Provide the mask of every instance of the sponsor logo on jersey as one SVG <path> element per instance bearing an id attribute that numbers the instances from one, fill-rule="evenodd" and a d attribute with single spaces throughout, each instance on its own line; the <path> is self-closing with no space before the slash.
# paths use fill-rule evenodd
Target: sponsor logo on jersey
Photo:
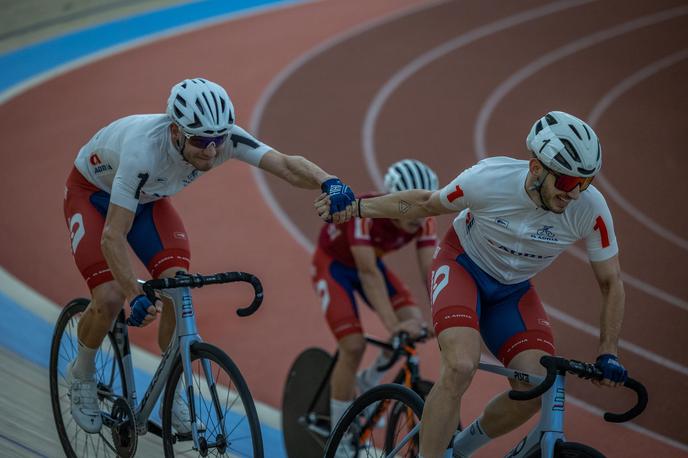
<path id="1" fill-rule="evenodd" d="M 112 166 L 108 163 L 103 164 L 102 161 L 96 153 L 93 153 L 89 158 L 89 162 L 94 168 L 94 174 L 98 174 L 112 170 L 113 170 Z"/>
<path id="2" fill-rule="evenodd" d="M 162 183 L 167 181 L 167 178 L 165 177 L 157 177 L 155 181 L 159 183 Z"/>
<path id="3" fill-rule="evenodd" d="M 487 241 L 493 246 L 507 253 L 517 256 L 535 259 L 548 259 L 556 256 L 550 255 L 541 255 L 530 253 L 517 251 L 503 245 L 488 238 Z"/>
<path id="4" fill-rule="evenodd" d="M 183 185 L 186 186 L 193 182 L 199 175 L 200 171 L 196 169 L 194 169 L 187 177 L 183 179 Z"/>
<path id="5" fill-rule="evenodd" d="M 509 221 L 506 220 L 498 217 L 495 220 L 495 222 L 499 225 L 503 226 L 504 228 L 508 228 L 509 224 Z"/>
<path id="6" fill-rule="evenodd" d="M 556 242 L 558 240 L 555 233 L 550 230 L 554 227 L 550 225 L 544 225 L 537 230 L 535 234 L 530 235 L 531 239 Z"/>

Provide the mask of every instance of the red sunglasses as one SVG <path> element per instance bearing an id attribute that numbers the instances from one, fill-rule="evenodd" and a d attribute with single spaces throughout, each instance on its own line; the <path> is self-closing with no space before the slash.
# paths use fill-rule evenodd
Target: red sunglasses
<path id="1" fill-rule="evenodd" d="M 566 192 L 572 192 L 578 185 L 581 192 L 587 189 L 593 181 L 594 177 L 578 177 L 561 174 L 550 169 L 543 164 L 544 168 L 555 177 L 555 181 L 554 185 L 558 190 Z"/>
<path id="2" fill-rule="evenodd" d="M 227 140 L 228 134 L 210 137 L 192 135 L 182 131 L 183 135 L 187 138 L 188 143 L 197 148 L 206 149 L 212 142 L 216 147 L 221 145 Z"/>

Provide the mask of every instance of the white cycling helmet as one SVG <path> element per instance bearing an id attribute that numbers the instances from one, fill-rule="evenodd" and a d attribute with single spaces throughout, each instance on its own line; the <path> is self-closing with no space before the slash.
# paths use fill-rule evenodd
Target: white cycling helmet
<path id="1" fill-rule="evenodd" d="M 545 166 L 559 173 L 571 176 L 584 177 L 593 177 L 600 171 L 602 163 L 601 148 L 599 140 L 592 128 L 585 122 L 567 113 L 559 111 L 551 111 L 541 118 L 533 125 L 526 139 L 526 146 Z"/>
<path id="2" fill-rule="evenodd" d="M 172 87 L 167 104 L 167 113 L 187 134 L 203 136 L 217 136 L 229 133 L 233 127 L 235 117 L 233 104 L 224 88 L 217 84 L 202 78 L 185 79 Z"/>
<path id="3" fill-rule="evenodd" d="M 392 164 L 389 168 L 384 178 L 384 186 L 388 192 L 393 192 L 404 191 L 414 189 L 423 189 L 433 191 L 438 189 L 438 178 L 434 171 L 429 167 L 418 160 L 410 159 L 405 159 Z"/>

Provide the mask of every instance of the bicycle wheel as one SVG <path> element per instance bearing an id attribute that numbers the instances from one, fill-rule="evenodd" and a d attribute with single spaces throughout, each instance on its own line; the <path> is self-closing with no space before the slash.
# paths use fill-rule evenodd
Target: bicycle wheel
<path id="1" fill-rule="evenodd" d="M 570 442 L 558 441 L 555 446 L 554 455 L 555 458 L 605 458 L 604 455 L 595 449 L 586 445 L 574 442 Z M 541 453 L 539 449 L 534 453 L 527 458 L 541 458 Z"/>
<path id="2" fill-rule="evenodd" d="M 309 408 L 314 400 L 321 382 L 325 379 L 332 364 L 333 357 L 325 351 L 319 348 L 311 348 L 302 352 L 297 358 L 290 369 L 285 385 L 282 406 L 282 428 L 287 456 L 291 458 L 321 458 L 330 430 L 329 416 L 330 412 L 330 394 L 329 381 L 324 387 L 311 412 Z"/>
<path id="3" fill-rule="evenodd" d="M 403 386 L 396 384 L 384 384 L 371 389 L 356 399 L 337 424 L 328 441 L 325 452 L 325 458 L 364 457 L 387 457 L 397 445 L 401 445 L 400 449 L 392 456 L 399 457 L 414 457 L 418 455 L 418 431 L 408 438 L 408 430 L 400 427 L 397 434 L 392 434 L 390 440 L 386 440 L 389 435 L 388 431 L 393 426 L 390 422 L 387 431 L 376 430 L 374 426 L 375 422 L 365 415 L 366 410 L 369 406 L 378 403 L 373 419 L 381 412 L 391 409 L 392 415 L 396 409 L 398 419 L 405 419 L 400 423 L 418 425 L 422 414 L 423 402 L 417 393 Z M 395 425 L 401 424 L 395 421 Z"/>
<path id="4" fill-rule="evenodd" d="M 194 407 L 197 418 L 207 427 L 204 432 L 199 433 L 199 446 L 196 450 L 190 437 L 183 438 L 173 434 L 171 420 L 172 408 L 176 387 L 183 373 L 182 358 L 178 357 L 167 383 L 163 404 L 162 432 L 165 456 L 223 456 L 263 458 L 263 444 L 259 421 L 253 400 L 247 385 L 237 367 L 229 357 L 220 349 L 207 343 L 195 342 L 190 348 L 193 377 Z M 210 365 L 211 381 L 203 368 L 204 360 Z"/>
<path id="5" fill-rule="evenodd" d="M 71 301 L 63 309 L 56 323 L 51 345 L 49 368 L 49 379 L 52 410 L 56 427 L 65 455 L 70 458 L 78 456 L 101 457 L 116 457 L 114 441 L 107 427 L 103 426 L 99 434 L 89 434 L 82 430 L 73 420 L 70 410 L 69 387 L 66 382 L 66 366 L 76 357 L 78 346 L 77 327 L 82 314 L 90 302 L 87 298 L 79 298 Z M 96 379 L 98 383 L 98 398 L 102 412 L 110 413 L 115 399 L 127 396 L 121 357 L 113 335 L 109 332 L 101 345 L 96 357 Z"/>

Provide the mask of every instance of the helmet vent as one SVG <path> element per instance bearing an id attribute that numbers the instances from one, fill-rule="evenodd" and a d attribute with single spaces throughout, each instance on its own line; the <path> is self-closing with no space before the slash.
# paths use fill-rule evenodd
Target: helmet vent
<path id="1" fill-rule="evenodd" d="M 412 168 L 408 163 L 404 163 L 404 167 L 408 170 L 410 178 L 411 178 L 412 182 L 412 186 L 415 190 L 416 189 L 420 186 L 416 179 L 416 175 L 419 173 L 417 171 L 412 169 Z"/>
<path id="2" fill-rule="evenodd" d="M 545 119 L 549 126 L 554 125 L 558 123 L 558 121 L 552 115 L 548 113 L 549 114 L 545 115 Z"/>
<path id="3" fill-rule="evenodd" d="M 579 167 L 577 167 L 577 171 L 583 175 L 585 176 L 589 176 L 593 174 L 594 174 L 595 170 L 594 168 L 592 169 L 586 169 Z"/>
<path id="4" fill-rule="evenodd" d="M 570 124 L 569 125 L 570 129 L 572 130 L 577 137 L 581 140 L 583 140 L 577 129 L 576 129 L 574 125 Z"/>
<path id="5" fill-rule="evenodd" d="M 561 154 L 562 153 L 558 153 L 554 156 L 554 160 L 555 160 L 567 169 L 569 170 L 573 170 L 572 167 Z"/>
<path id="6" fill-rule="evenodd" d="M 176 102 L 180 103 L 182 106 L 186 107 L 187 105 L 186 101 L 181 95 L 177 95 L 176 98 Z"/>
<path id="7" fill-rule="evenodd" d="M 582 125 L 587 135 L 589 141 L 590 139 L 591 141 L 591 135 L 589 130 L 584 123 L 583 125 Z M 599 140 L 598 143 L 599 145 Z"/>
<path id="8" fill-rule="evenodd" d="M 577 151 L 573 145 L 569 140 L 565 139 L 560 139 L 560 140 L 566 149 L 567 151 L 574 160 L 576 162 L 582 162 L 580 157 Z"/>
<path id="9" fill-rule="evenodd" d="M 205 115 L 205 111 L 202 104 L 201 104 L 200 100 L 197 99 L 195 103 L 195 104 L 198 109 L 198 110 L 201 114 Z"/>
<path id="10" fill-rule="evenodd" d="M 187 125 L 186 127 L 190 129 L 194 129 L 197 128 L 202 127 L 202 123 L 201 121 L 195 113 L 194 114 L 194 122 Z"/>
<path id="11" fill-rule="evenodd" d="M 535 135 L 536 135 L 541 131 L 543 127 L 542 125 L 542 121 L 541 120 L 537 122 L 535 129 Z"/>
<path id="12" fill-rule="evenodd" d="M 598 139 L 597 146 L 597 162 L 599 162 L 601 157 L 601 146 L 599 141 Z"/>

